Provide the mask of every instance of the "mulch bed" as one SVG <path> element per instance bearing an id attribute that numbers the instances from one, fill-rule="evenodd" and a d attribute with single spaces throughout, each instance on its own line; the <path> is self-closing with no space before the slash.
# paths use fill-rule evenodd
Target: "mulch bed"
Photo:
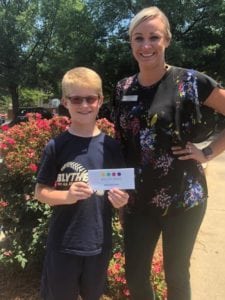
<path id="1" fill-rule="evenodd" d="M 39 294 L 40 278 L 40 273 L 36 271 L 29 270 L 23 271 L 13 271 L 3 267 L 0 267 L 0 299 L 3 300 L 40 300 Z"/>

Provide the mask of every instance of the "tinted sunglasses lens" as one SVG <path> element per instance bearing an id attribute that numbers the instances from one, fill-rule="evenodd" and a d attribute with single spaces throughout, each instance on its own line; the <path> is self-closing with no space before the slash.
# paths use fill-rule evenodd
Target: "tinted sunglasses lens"
<path id="1" fill-rule="evenodd" d="M 96 102 L 98 100 L 98 96 L 93 96 L 95 95 L 91 96 L 88 96 L 85 98 L 88 104 L 92 104 Z"/>
<path id="2" fill-rule="evenodd" d="M 91 96 L 84 97 L 78 96 L 68 97 L 68 98 L 71 102 L 73 104 L 79 105 L 83 103 L 83 102 L 85 99 L 88 104 L 92 104 L 96 102 L 98 100 L 98 96 L 94 95 L 89 95 Z"/>

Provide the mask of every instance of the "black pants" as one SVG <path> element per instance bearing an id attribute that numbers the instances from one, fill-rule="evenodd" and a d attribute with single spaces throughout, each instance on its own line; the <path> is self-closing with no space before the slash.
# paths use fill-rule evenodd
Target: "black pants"
<path id="1" fill-rule="evenodd" d="M 42 275 L 41 294 L 41 299 L 48 300 L 73 300 L 78 299 L 78 295 L 82 296 L 82 300 L 97 300 L 100 298 L 104 291 L 107 275 L 107 270 L 111 254 L 111 250 L 104 250 L 101 254 L 93 256 L 80 256 L 61 253 L 50 251 L 46 255 L 43 273 Z"/>
<path id="2" fill-rule="evenodd" d="M 179 210 L 174 209 L 164 216 L 160 210 L 156 208 L 152 208 L 149 212 L 141 213 L 126 213 L 124 221 L 125 245 L 126 267 L 126 276 L 132 300 L 151 300 L 155 299 L 150 280 L 150 267 L 155 248 L 160 235 L 162 233 L 164 263 L 165 275 L 168 292 L 168 300 L 191 300 L 190 283 L 190 275 L 189 271 L 190 263 L 190 259 L 198 231 L 205 213 L 206 208 L 206 204 L 203 204 L 187 210 Z"/>

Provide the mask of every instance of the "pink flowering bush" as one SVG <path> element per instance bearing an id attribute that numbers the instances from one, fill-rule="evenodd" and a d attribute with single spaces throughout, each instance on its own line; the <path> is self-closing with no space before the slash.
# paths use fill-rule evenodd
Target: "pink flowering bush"
<path id="1" fill-rule="evenodd" d="M 66 129 L 70 122 L 67 117 L 56 117 L 50 120 L 42 119 L 40 114 L 28 114 L 29 121 L 21 123 L 10 128 L 5 125 L 1 126 L 0 139 L 0 151 L 3 161 L 0 165 L 0 224 L 3 228 L 6 238 L 5 246 L 0 251 L 0 261 L 5 264 L 17 262 L 22 267 L 35 261 L 39 263 L 43 253 L 43 246 L 47 231 L 48 219 L 51 212 L 49 207 L 34 200 L 34 189 L 36 174 L 42 151 L 48 140 Z"/>
<path id="2" fill-rule="evenodd" d="M 114 137 L 115 133 L 115 131 L 114 124 L 109 121 L 105 118 L 100 118 L 102 119 L 98 119 L 97 122 L 98 127 L 104 132 L 108 134 L 109 136 Z"/>
<path id="3" fill-rule="evenodd" d="M 0 226 L 2 226 L 7 240 L 6 246 L 0 250 L 0 262 L 7 264 L 17 262 L 22 267 L 35 262 L 39 263 L 43 258 L 45 239 L 47 234 L 48 222 L 51 212 L 51 210 L 48 205 L 44 205 L 34 200 L 34 189 L 38 165 L 44 147 L 50 138 L 54 137 L 65 130 L 70 123 L 69 117 L 57 116 L 49 120 L 42 119 L 40 114 L 27 114 L 28 118 L 28 122 L 23 122 L 10 128 L 5 125 L 1 126 L 0 135 L 0 151 L 3 161 L 0 165 Z M 112 136 L 114 135 L 114 126 L 105 119 L 100 119 L 96 122 L 101 130 Z"/>
<path id="4" fill-rule="evenodd" d="M 15 127 L 9 128 L 5 125 L 0 126 L 0 151 L 3 161 L 0 165 L 0 227 L 3 226 L 4 233 L 6 237 L 6 242 L 0 252 L 0 263 L 4 264 L 8 266 L 17 264 L 23 268 L 29 265 L 36 265 L 41 267 L 43 259 L 45 241 L 47 234 L 49 218 L 51 214 L 51 209 L 48 205 L 44 205 L 34 200 L 34 189 L 38 165 L 44 147 L 50 138 L 54 137 L 65 130 L 70 125 L 70 120 L 66 117 L 62 117 L 56 116 L 50 120 L 42 119 L 39 114 L 28 114 L 29 121 L 13 126 Z M 107 296 L 114 300 L 118 300 L 129 299 L 129 291 L 125 279 L 123 247 L 123 235 L 117 214 L 114 215 L 113 222 L 113 232 L 114 250 L 108 271 L 108 285 Z M 166 299 L 166 291 L 163 272 L 161 255 L 159 253 L 154 259 L 152 270 L 152 282 L 158 298 L 156 299 L 162 300 Z M 97 120 L 98 127 L 107 134 L 113 137 L 115 133 L 114 125 L 104 118 Z"/>
<path id="5" fill-rule="evenodd" d="M 124 270 L 125 260 L 124 256 L 121 252 L 118 252 L 114 253 L 109 265 L 108 272 L 108 292 L 109 296 L 113 297 L 113 299 L 118 300 L 129 299 L 129 295 L 130 295 L 125 277 L 125 268 Z"/>
<path id="6" fill-rule="evenodd" d="M 123 253 L 119 252 L 115 252 L 110 262 L 108 270 L 108 292 L 109 296 L 111 296 L 113 300 L 122 300 L 129 299 L 130 294 L 125 277 L 125 271 L 124 267 L 125 263 L 125 259 Z M 150 280 L 151 280 L 156 297 L 157 300 L 167 300 L 167 291 L 164 276 L 163 264 L 162 257 L 159 251 L 154 257 L 152 265 L 151 276 Z"/>
<path id="7" fill-rule="evenodd" d="M 160 250 L 156 250 L 156 252 L 153 258 L 151 273 L 151 281 L 157 298 L 155 299 L 162 300 L 166 300 L 167 298 L 167 290 L 165 280 L 163 265 L 163 259 L 162 254 Z"/>
<path id="8" fill-rule="evenodd" d="M 113 219 L 113 242 L 114 246 L 113 249 L 113 255 L 110 261 L 108 272 L 108 277 L 107 296 L 112 297 L 109 299 L 117 300 L 121 300 L 130 299 L 130 295 L 125 276 L 125 260 L 123 248 L 122 229 L 120 225 L 119 219 L 116 214 Z M 149 280 L 151 281 L 155 294 L 157 300 L 167 300 L 167 291 L 164 274 L 163 263 L 163 259 L 161 249 L 157 249 L 153 258 L 151 269 L 151 276 Z"/>
<path id="9" fill-rule="evenodd" d="M 41 154 L 45 145 L 50 138 L 55 136 L 61 132 L 65 130 L 69 123 L 69 119 L 66 117 L 56 117 L 50 120 L 42 119 L 40 114 L 27 114 L 30 122 L 23 122 L 11 128 L 7 128 L 3 127 L 3 131 L 0 135 L 1 142 L 0 146 L 0 150 L 4 158 L 4 165 L 9 173 L 10 176 L 13 175 L 17 176 L 20 175 L 29 177 L 36 173 L 38 163 L 40 159 Z"/>

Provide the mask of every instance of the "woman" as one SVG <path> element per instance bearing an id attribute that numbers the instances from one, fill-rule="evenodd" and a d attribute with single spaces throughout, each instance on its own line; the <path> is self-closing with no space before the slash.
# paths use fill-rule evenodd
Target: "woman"
<path id="1" fill-rule="evenodd" d="M 189 268 L 191 255 L 198 231 L 205 213 L 208 194 L 204 172 L 201 164 L 210 160 L 225 150 L 225 132 L 223 131 L 218 138 L 213 140 L 209 146 L 200 150 L 192 143 L 206 140 L 212 132 L 211 120 L 214 116 L 214 110 L 225 115 L 225 90 L 213 79 L 199 72 L 168 65 L 165 61 L 165 51 L 171 40 L 170 26 L 167 18 L 162 11 L 155 7 L 150 7 L 142 10 L 132 19 L 129 30 L 130 41 L 133 55 L 139 65 L 139 73 L 118 82 L 114 102 L 114 112 L 117 135 L 123 147 L 127 165 L 137 169 L 136 191 L 130 198 L 130 202 L 124 213 L 124 225 L 126 268 L 126 275 L 132 299 L 139 300 L 154 299 L 153 291 L 149 282 L 150 272 L 150 266 L 156 245 L 161 233 L 162 235 L 165 274 L 168 291 L 168 300 L 190 300 L 190 279 Z"/>

